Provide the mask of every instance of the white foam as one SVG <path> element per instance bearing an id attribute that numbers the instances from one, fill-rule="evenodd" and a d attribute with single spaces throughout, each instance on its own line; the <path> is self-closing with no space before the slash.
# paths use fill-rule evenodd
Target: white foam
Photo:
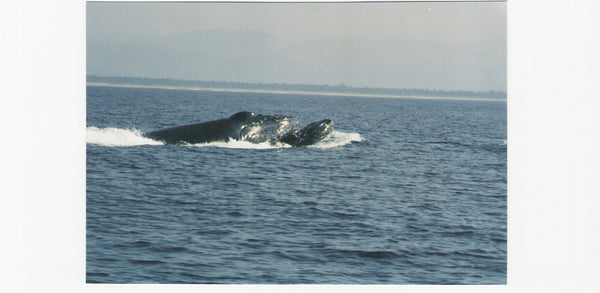
<path id="1" fill-rule="evenodd" d="M 216 142 L 193 144 L 189 144 L 185 146 L 200 147 L 217 147 L 235 149 L 276 149 L 281 148 L 292 147 L 289 145 L 284 143 L 280 143 L 272 144 L 268 142 L 258 143 L 253 143 L 246 141 L 240 141 L 231 139 L 227 142 Z"/>
<path id="2" fill-rule="evenodd" d="M 191 144 L 187 146 L 202 147 L 217 147 L 237 149 L 271 149 L 288 148 L 292 146 L 285 143 L 280 143 L 272 144 L 268 142 L 258 143 L 253 143 L 245 141 L 238 141 L 230 138 L 229 142 L 216 142 L 196 144 Z M 363 140 L 359 133 L 347 133 L 338 131 L 334 131 L 321 141 L 313 145 L 307 147 L 322 149 L 328 149 L 343 146 L 355 142 L 361 141 Z"/>
<path id="3" fill-rule="evenodd" d="M 319 142 L 308 147 L 323 149 L 328 149 L 343 146 L 349 144 L 353 142 L 359 142 L 363 140 L 359 133 L 349 133 L 337 131 L 334 130 L 333 132 L 329 134 L 329 135 Z"/>
<path id="4" fill-rule="evenodd" d="M 92 126 L 86 128 L 86 143 L 105 146 L 127 146 L 150 145 L 161 145 L 165 143 L 153 140 L 142 136 L 142 132 L 136 129 L 124 129 L 108 127 L 109 128 L 100 128 Z"/>

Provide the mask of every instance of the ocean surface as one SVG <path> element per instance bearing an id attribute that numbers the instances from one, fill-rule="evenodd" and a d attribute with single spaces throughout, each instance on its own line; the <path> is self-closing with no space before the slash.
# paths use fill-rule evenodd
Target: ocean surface
<path id="1" fill-rule="evenodd" d="M 507 169 L 506 105 L 504 101 L 465 101 L 324 96 L 131 88 L 87 86 L 86 271 L 88 283 L 359 284 L 506 284 L 507 254 Z M 191 145 L 168 145 L 140 136 L 145 132 L 176 126 L 224 118 L 241 111 L 297 117 L 304 125 L 327 118 L 334 120 L 334 132 L 322 142 L 308 147 L 274 146 L 233 141 Z"/>

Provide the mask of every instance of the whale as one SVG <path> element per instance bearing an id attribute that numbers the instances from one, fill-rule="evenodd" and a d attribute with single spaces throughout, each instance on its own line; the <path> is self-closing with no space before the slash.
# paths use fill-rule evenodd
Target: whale
<path id="1" fill-rule="evenodd" d="M 265 115 L 246 111 L 233 114 L 231 117 L 216 120 L 174 127 L 145 133 L 143 136 L 169 144 L 192 144 L 216 142 L 227 142 L 231 140 L 244 141 L 252 143 L 262 143 L 267 142 L 271 144 L 284 143 L 294 146 L 305 146 L 314 144 L 322 140 L 333 131 L 333 121 L 329 119 L 314 122 L 301 129 L 301 122 L 296 118 L 283 115 Z"/>

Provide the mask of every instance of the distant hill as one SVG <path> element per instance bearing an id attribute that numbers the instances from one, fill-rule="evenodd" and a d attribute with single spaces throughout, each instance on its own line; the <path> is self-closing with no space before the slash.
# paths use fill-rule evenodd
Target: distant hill
<path id="1" fill-rule="evenodd" d="M 378 88 L 364 87 L 351 87 L 343 84 L 335 85 L 320 85 L 298 84 L 276 83 L 252 83 L 238 82 L 216 81 L 201 81 L 157 78 L 135 77 L 120 77 L 88 75 L 87 82 L 101 83 L 121 85 L 160 86 L 194 88 L 210 88 L 240 90 L 254 90 L 277 91 L 331 93 L 355 94 L 370 95 L 384 95 L 435 97 L 451 97 L 481 99 L 492 99 L 505 100 L 507 96 L 505 92 L 494 91 L 480 92 L 476 91 L 454 90 L 449 91 L 445 90 L 415 89 Z"/>

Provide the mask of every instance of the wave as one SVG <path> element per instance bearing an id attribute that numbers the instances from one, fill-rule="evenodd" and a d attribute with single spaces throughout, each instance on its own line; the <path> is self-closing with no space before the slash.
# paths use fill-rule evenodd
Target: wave
<path id="1" fill-rule="evenodd" d="M 86 144 L 113 147 L 122 147 L 148 145 L 164 145 L 163 142 L 144 137 L 142 132 L 134 128 L 128 129 L 115 128 L 111 127 L 105 128 L 100 128 L 93 126 L 86 127 Z M 215 147 L 235 149 L 274 149 L 287 148 L 291 147 L 289 144 L 281 143 L 272 144 L 268 142 L 258 143 L 253 143 L 245 141 L 240 141 L 231 139 L 229 142 L 216 142 L 193 144 L 186 144 L 182 146 L 191 147 Z M 353 142 L 358 142 L 363 140 L 359 133 L 350 133 L 334 131 L 321 141 L 313 145 L 307 146 L 311 148 L 327 149 L 344 146 Z"/>

